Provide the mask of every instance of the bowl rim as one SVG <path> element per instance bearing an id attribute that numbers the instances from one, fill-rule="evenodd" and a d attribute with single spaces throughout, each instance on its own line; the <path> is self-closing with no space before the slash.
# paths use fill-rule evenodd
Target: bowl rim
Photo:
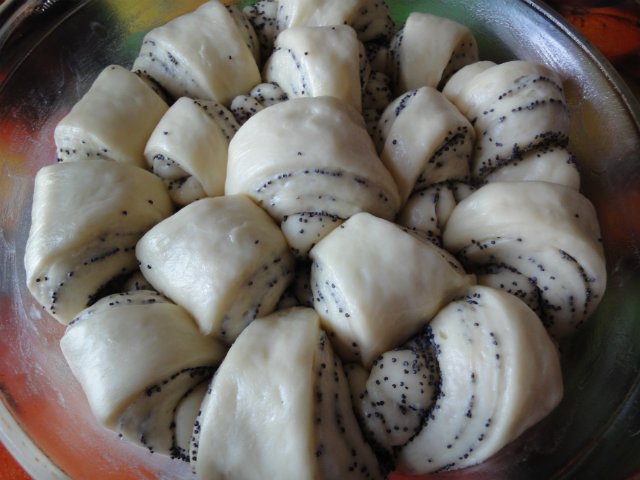
<path id="1" fill-rule="evenodd" d="M 35 479 L 66 480 L 71 480 L 33 441 L 24 431 L 10 410 L 7 406 L 3 395 L 0 404 L 0 440 L 12 456 L 28 474 Z"/>

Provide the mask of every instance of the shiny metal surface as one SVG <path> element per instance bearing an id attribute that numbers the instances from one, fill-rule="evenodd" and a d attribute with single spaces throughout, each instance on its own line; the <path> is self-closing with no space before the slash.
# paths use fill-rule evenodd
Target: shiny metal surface
<path id="1" fill-rule="evenodd" d="M 579 333 L 561 345 L 566 387 L 565 399 L 552 415 L 484 465 L 449 475 L 445 478 L 623 478 L 640 468 L 640 303 L 640 106 L 609 64 L 560 19 L 541 4 L 532 1 L 398 0 L 391 2 L 394 19 L 401 22 L 411 10 L 429 11 L 468 24 L 477 36 L 483 58 L 498 61 L 520 58 L 544 62 L 563 76 L 572 117 L 571 144 L 583 176 L 583 192 L 595 203 L 600 218 L 610 278 L 608 291 L 596 314 Z M 37 15 L 11 16 L 12 25 L 0 27 L 0 266 L 0 393 L 5 409 L 33 442 L 70 478 L 116 479 L 139 478 L 191 478 L 189 467 L 132 447 L 98 425 L 90 415 L 82 394 L 63 361 L 57 344 L 64 328 L 41 311 L 27 292 L 22 261 L 29 226 L 33 176 L 40 166 L 56 161 L 52 128 L 109 62 L 131 66 L 145 31 L 193 7 L 201 1 L 115 0 L 60 2 Z M 31 474 L 43 477 L 31 458 L 20 458 Z"/>

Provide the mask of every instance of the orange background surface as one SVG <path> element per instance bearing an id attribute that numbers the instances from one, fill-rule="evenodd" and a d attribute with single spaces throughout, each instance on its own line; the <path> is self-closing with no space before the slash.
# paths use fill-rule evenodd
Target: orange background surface
<path id="1" fill-rule="evenodd" d="M 31 476 L 27 475 L 2 444 L 0 442 L 0 480 L 30 480 Z"/>

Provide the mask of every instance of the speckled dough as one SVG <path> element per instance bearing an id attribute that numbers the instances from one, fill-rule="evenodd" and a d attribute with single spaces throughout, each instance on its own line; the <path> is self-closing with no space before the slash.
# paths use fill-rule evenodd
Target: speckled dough
<path id="1" fill-rule="evenodd" d="M 525 304 L 513 296 L 488 287 L 471 287 L 463 297 L 442 309 L 429 325 L 429 333 L 439 368 L 439 391 L 419 433 L 405 444 L 398 456 L 398 470 L 423 473 L 464 468 L 484 461 L 543 418 L 557 406 L 564 394 L 558 351 L 537 317 Z"/>
<path id="2" fill-rule="evenodd" d="M 143 152 L 145 145 L 155 126 L 167 109 L 167 105 L 151 88 L 144 80 L 120 66 L 112 65 L 103 70 L 83 97 L 75 104 L 71 110 L 56 126 L 54 136 L 59 161 L 71 161 L 101 159 L 107 159 L 130 164 L 145 168 Z"/>
<path id="3" fill-rule="evenodd" d="M 352 27 L 341 25 L 323 27 L 292 27 L 280 33 L 276 39 L 274 51 L 264 66 L 263 77 L 266 81 L 278 84 L 290 98 L 325 96 L 331 96 L 341 99 L 361 112 L 362 85 L 368 75 L 365 52 Z"/>
<path id="4" fill-rule="evenodd" d="M 31 218 L 32 222 L 27 242 L 24 261 L 28 288 L 44 309 L 60 322 L 67 323 L 79 312 L 100 298 L 112 280 L 129 274 L 138 269 L 134 251 L 137 241 L 146 231 L 171 214 L 173 209 L 170 199 L 161 181 L 149 172 L 133 166 L 106 160 L 94 160 L 87 162 L 66 162 L 43 167 L 36 175 Z"/>
<path id="5" fill-rule="evenodd" d="M 399 209 L 400 201 L 396 185 L 376 154 L 373 143 L 366 131 L 362 117 L 354 108 L 336 98 L 327 96 L 293 99 L 273 106 L 258 113 L 245 123 L 231 141 L 225 189 L 227 194 L 243 193 L 250 196 L 278 221 L 283 222 L 292 216 L 301 214 L 302 223 L 336 218 L 341 221 L 360 211 L 367 211 L 384 218 L 392 219 Z M 298 255 L 305 256 L 310 248 L 339 223 L 327 221 L 312 236 L 303 224 L 299 229 L 285 228 L 288 239 Z"/>
<path id="6" fill-rule="evenodd" d="M 442 88 L 451 75 L 463 67 L 478 60 L 478 50 L 475 38 L 469 28 L 457 22 L 439 16 L 418 12 L 412 12 L 408 17 L 404 25 L 395 35 L 391 42 L 390 49 L 391 65 L 396 95 L 425 86 L 436 88 Z"/>
<path id="7" fill-rule="evenodd" d="M 216 340 L 201 334 L 196 324 L 185 310 L 155 292 L 139 291 L 106 297 L 79 314 L 68 327 L 60 343 L 62 351 L 73 373 L 82 386 L 92 410 L 97 419 L 107 427 L 149 450 L 186 460 L 186 444 L 177 441 L 176 429 L 192 429 L 196 414 L 183 411 L 180 418 L 175 417 L 178 407 L 199 383 L 209 380 L 226 353 L 226 348 Z"/>
<path id="8" fill-rule="evenodd" d="M 507 270 L 525 275 L 536 287 L 542 299 L 542 319 L 554 336 L 568 335 L 581 325 L 594 310 L 602 298 L 607 280 L 605 261 L 595 209 L 587 198 L 571 188 L 550 182 L 526 182 L 498 182 L 485 185 L 456 206 L 447 223 L 443 237 L 445 247 L 456 254 L 470 268 L 481 271 L 488 266 L 503 267 Z"/>
<path id="9" fill-rule="evenodd" d="M 226 172 L 228 144 L 239 127 L 232 113 L 216 101 L 198 100 L 182 97 L 173 104 L 157 125 L 146 145 L 144 153 L 148 164 L 156 174 L 162 178 L 174 202 L 178 205 L 185 205 L 206 196 L 223 196 Z"/>
<path id="10" fill-rule="evenodd" d="M 561 80 L 553 71 L 543 65 L 519 60 L 495 65 L 486 61 L 466 67 L 451 78 L 444 91 L 447 96 L 474 125 L 477 140 L 472 159 L 471 169 L 473 178 L 476 183 L 491 181 L 547 181 L 565 185 L 577 190 L 581 181 L 572 154 L 566 150 L 569 130 L 569 116 Z"/>
<path id="11" fill-rule="evenodd" d="M 326 237 L 311 250 L 310 256 L 313 261 L 311 276 L 314 306 L 322 318 L 324 327 L 335 334 L 332 339 L 341 358 L 368 366 L 383 352 L 406 341 L 436 314 L 438 310 L 465 288 L 475 282 L 475 277 L 466 274 L 458 262 L 445 251 L 403 230 L 397 225 L 367 213 L 360 213 L 352 217 Z"/>
<path id="12" fill-rule="evenodd" d="M 244 22 L 235 6 L 225 6 L 217 0 L 209 0 L 197 9 L 152 30 L 145 35 L 140 52 L 133 66 L 133 70 L 141 73 L 159 84 L 175 98 L 183 96 L 217 101 L 227 106 L 235 96 L 245 93 L 261 81 L 257 61 L 259 56 L 257 38 L 249 22 Z"/>
<path id="13" fill-rule="evenodd" d="M 374 137 L 382 160 L 393 176 L 398 186 L 403 204 L 414 190 L 420 190 L 437 183 L 454 180 L 465 182 L 469 180 L 469 164 L 475 140 L 475 133 L 472 125 L 443 94 L 430 86 L 411 91 L 397 98 L 385 110 L 378 123 L 378 128 Z"/>
<path id="14" fill-rule="evenodd" d="M 321 329 L 317 313 L 313 309 L 299 308 L 284 310 L 255 321 L 240 334 L 218 371 L 204 400 L 192 443 L 192 464 L 199 479 L 241 478 L 246 480 L 267 478 L 332 480 L 337 479 L 383 479 L 382 473 L 372 450 L 365 442 L 352 410 L 348 385 L 340 360 L 333 352 L 326 334 Z"/>

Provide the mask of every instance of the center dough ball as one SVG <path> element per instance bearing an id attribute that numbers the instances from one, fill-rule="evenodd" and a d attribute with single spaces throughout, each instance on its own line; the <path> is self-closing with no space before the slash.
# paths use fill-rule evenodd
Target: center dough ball
<path id="1" fill-rule="evenodd" d="M 300 256 L 305 256 L 308 251 L 342 221 L 359 212 L 364 211 L 391 220 L 401 206 L 397 186 L 377 155 L 373 142 L 367 132 L 361 115 L 351 106 L 333 97 L 294 98 L 270 107 L 258 113 L 245 123 L 230 142 L 225 190 L 226 194 L 246 194 L 262 206 L 279 222 L 290 222 L 282 227 L 293 251 Z M 290 228 L 292 217 L 293 223 L 300 222 L 300 228 Z M 317 220 L 333 220 L 323 222 L 324 228 L 317 225 Z M 311 225 L 305 226 L 311 216 Z M 309 228 L 315 228 L 310 236 Z"/>
<path id="2" fill-rule="evenodd" d="M 284 237 L 278 227 L 265 212 L 244 196 L 236 195 L 199 200 L 189 205 L 148 232 L 137 244 L 136 254 L 145 277 L 153 287 L 186 309 L 196 320 L 203 333 L 212 335 L 230 344 L 253 319 L 271 313 L 293 276 L 294 261 Z"/>

